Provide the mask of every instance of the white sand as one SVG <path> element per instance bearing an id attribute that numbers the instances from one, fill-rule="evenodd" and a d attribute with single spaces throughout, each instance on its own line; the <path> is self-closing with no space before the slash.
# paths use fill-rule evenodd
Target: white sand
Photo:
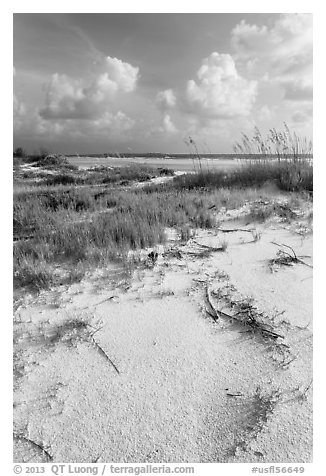
<path id="1" fill-rule="evenodd" d="M 301 264 L 280 268 L 271 274 L 265 261 L 275 256 L 277 248 L 271 241 L 289 244 L 301 255 L 312 255 L 312 235 L 303 239 L 281 223 L 274 222 L 260 226 L 262 234 L 259 241 L 251 244 L 252 234 L 241 232 L 227 234 L 199 230 L 195 239 L 180 247 L 182 259 L 161 255 L 154 268 L 136 271 L 128 287 L 128 282 L 112 283 L 109 269 L 106 277 L 93 276 L 69 288 L 42 293 L 38 299 L 30 299 L 16 311 L 17 332 L 21 337 L 16 346 L 22 350 L 20 360 L 25 366 L 15 394 L 15 431 L 44 446 L 56 462 L 236 462 L 310 462 L 312 457 L 312 400 L 310 384 L 312 375 L 312 269 Z M 253 297 L 258 306 L 269 315 L 284 311 L 273 323 L 275 331 L 281 333 L 294 359 L 285 370 L 279 364 L 280 347 L 246 333 L 232 321 L 220 318 L 216 323 L 204 312 L 206 282 L 213 290 L 225 284 L 216 278 L 217 271 L 225 271 L 241 295 Z M 51 347 L 49 339 L 58 325 L 71 318 L 86 318 L 94 327 L 100 322 L 103 326 L 95 335 L 96 339 L 118 369 L 120 374 L 90 341 L 79 341 L 75 347 L 61 342 Z M 28 442 L 15 439 L 14 461 L 46 461 L 46 457 Z M 195 242 L 215 247 L 225 238 L 229 243 L 226 253 L 216 252 L 206 258 L 199 258 L 192 254 L 200 249 Z M 47 336 L 42 339 L 38 330 L 40 323 Z M 233 222 L 224 224 L 225 228 L 239 225 Z M 280 394 L 274 402 L 273 391 Z M 243 395 L 234 398 L 226 393 Z M 34 336 L 34 345 L 30 341 L 30 335 Z"/>

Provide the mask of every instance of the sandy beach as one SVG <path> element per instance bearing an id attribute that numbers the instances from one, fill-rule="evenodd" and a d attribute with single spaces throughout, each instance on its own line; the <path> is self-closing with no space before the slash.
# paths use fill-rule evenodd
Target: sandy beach
<path id="1" fill-rule="evenodd" d="M 170 239 L 165 246 L 157 246 L 158 259 L 151 267 L 146 260 L 151 250 L 143 250 L 138 257 L 145 264 L 128 273 L 117 267 L 111 267 L 88 276 L 80 283 L 43 292 L 38 297 L 26 296 L 19 304 L 15 313 L 15 336 L 17 367 L 20 371 L 14 399 L 15 461 L 100 462 L 271 462 L 294 463 L 311 461 L 312 433 L 311 395 L 312 371 L 312 235 L 307 220 L 308 209 L 298 210 L 299 219 L 289 224 L 275 218 L 259 225 L 245 223 L 248 210 L 244 207 L 236 211 L 223 211 L 216 215 L 217 225 L 214 230 L 195 230 L 192 238 L 181 244 L 174 229 L 169 231 Z M 251 301 L 263 327 L 277 334 L 277 338 L 240 322 L 234 305 Z M 267 265 L 279 249 L 274 243 L 283 243 L 292 247 L 306 262 L 289 266 Z M 224 253 L 218 249 L 226 239 L 228 245 Z M 305 228 L 306 234 L 298 234 Z"/>
<path id="2" fill-rule="evenodd" d="M 109 157 L 105 158 L 101 157 L 79 157 L 69 157 L 69 162 L 77 166 L 82 169 L 101 166 L 117 167 L 133 165 L 144 165 L 154 167 L 168 168 L 174 171 L 193 172 L 200 170 L 200 165 L 205 170 L 214 170 L 223 169 L 227 170 L 234 167 L 239 166 L 239 161 L 235 159 L 212 159 L 203 157 L 200 164 L 198 158 L 177 158 L 179 159 L 167 158 L 162 159 L 160 158 L 136 157 L 132 158 L 116 157 Z"/>

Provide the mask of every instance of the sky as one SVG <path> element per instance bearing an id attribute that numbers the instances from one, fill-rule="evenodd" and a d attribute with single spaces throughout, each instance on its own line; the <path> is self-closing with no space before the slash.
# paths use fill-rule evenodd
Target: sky
<path id="1" fill-rule="evenodd" d="M 312 14 L 222 13 L 122 13 L 94 14 L 16 13 L 13 16 L 14 148 L 20 146 L 31 152 L 36 152 L 42 147 L 54 153 L 76 154 L 115 152 L 139 152 L 188 153 L 186 139 L 194 139 L 201 153 L 230 153 L 243 132 L 250 136 L 257 125 L 264 135 L 270 128 L 283 129 L 284 122 L 301 137 L 312 138 Z"/>

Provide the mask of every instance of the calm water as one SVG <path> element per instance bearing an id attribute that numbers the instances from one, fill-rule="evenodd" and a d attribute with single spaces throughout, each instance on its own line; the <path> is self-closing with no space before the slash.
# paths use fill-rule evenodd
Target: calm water
<path id="1" fill-rule="evenodd" d="M 134 164 L 138 164 L 156 167 L 168 168 L 177 171 L 187 171 L 191 172 L 199 170 L 199 164 L 198 160 L 190 158 L 146 158 L 137 157 L 133 158 L 114 158 L 110 157 L 106 158 L 84 157 L 69 157 L 69 161 L 73 164 L 83 169 L 98 166 L 106 166 L 115 167 L 128 166 Z M 203 158 L 201 162 L 203 170 L 229 169 L 239 165 L 239 160 L 225 157 L 227 158 L 210 159 L 212 158 Z"/>

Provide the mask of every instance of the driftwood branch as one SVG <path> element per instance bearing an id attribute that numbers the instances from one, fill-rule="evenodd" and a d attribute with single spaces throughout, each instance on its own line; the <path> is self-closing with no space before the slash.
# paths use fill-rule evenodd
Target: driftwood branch
<path id="1" fill-rule="evenodd" d="M 239 314 L 243 312 L 242 311 L 235 314 L 234 315 L 228 314 L 223 311 L 218 310 L 214 307 L 212 306 L 211 301 L 212 300 L 209 301 L 214 310 L 217 315 L 223 317 L 234 320 L 243 325 L 248 325 L 253 331 L 257 331 L 264 335 L 266 335 L 273 338 L 274 339 L 279 338 L 284 339 L 284 336 L 274 332 L 267 329 L 252 317 L 246 321 L 243 320 L 236 317 L 238 313 Z"/>

